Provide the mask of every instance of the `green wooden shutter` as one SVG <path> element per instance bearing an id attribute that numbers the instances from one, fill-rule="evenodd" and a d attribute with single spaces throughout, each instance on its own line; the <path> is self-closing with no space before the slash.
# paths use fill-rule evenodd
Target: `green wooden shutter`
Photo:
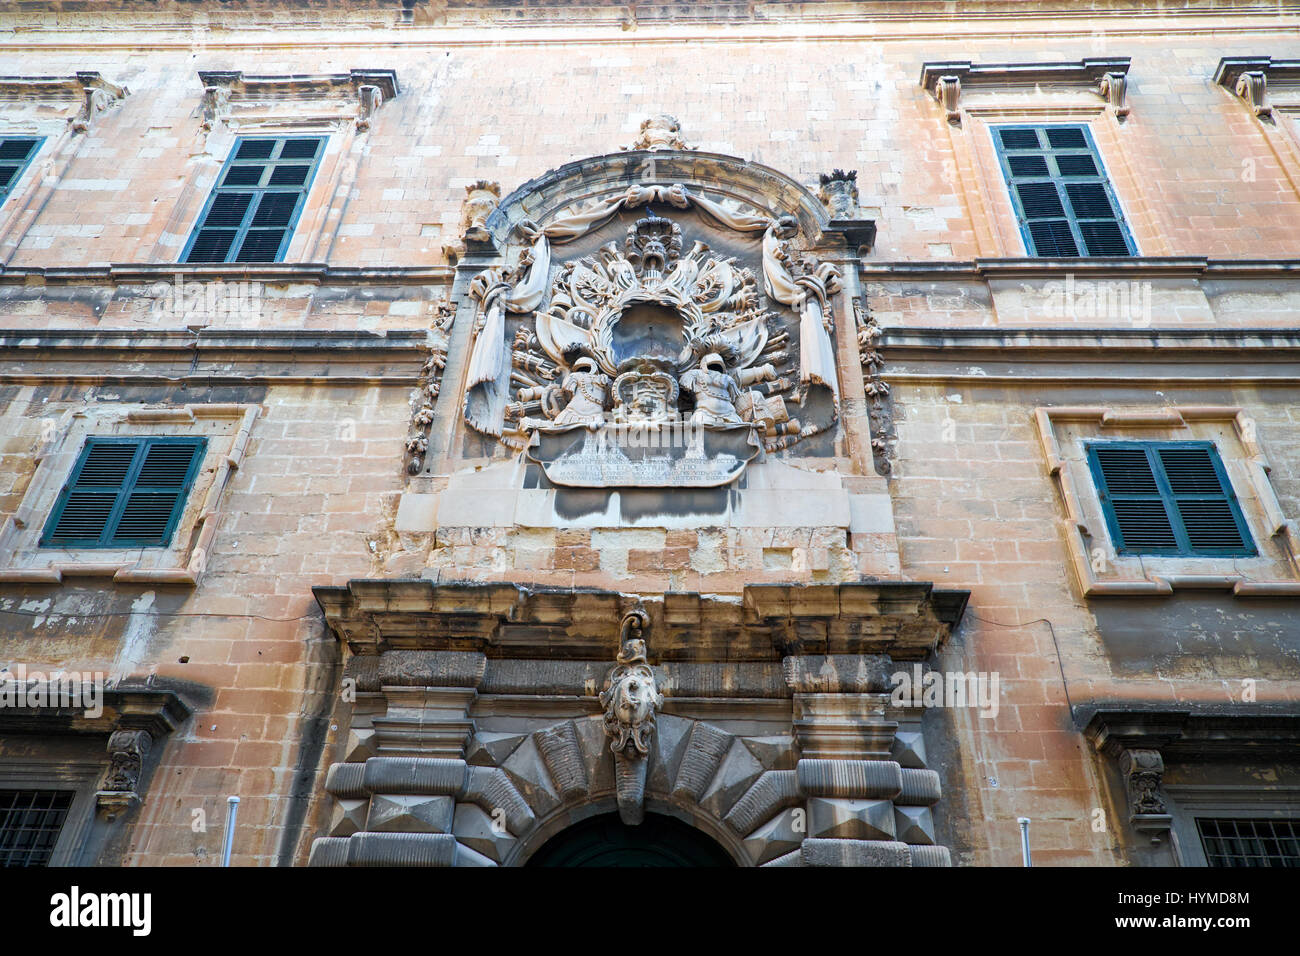
<path id="1" fill-rule="evenodd" d="M 165 546 L 169 545 L 206 447 L 206 438 L 151 437 L 147 438 L 89 438 L 68 482 L 61 492 L 45 528 L 40 545 L 60 547 L 118 547 Z"/>
<path id="2" fill-rule="evenodd" d="M 0 139 L 0 204 L 6 199 L 23 172 L 39 150 L 43 141 L 43 137 L 10 137 Z"/>
<path id="3" fill-rule="evenodd" d="M 1213 444 L 1206 442 L 1107 442 L 1088 445 L 1088 457 L 1117 554 L 1159 554 L 1189 556 L 1249 556 L 1257 554 L 1236 497 Z"/>
<path id="4" fill-rule="evenodd" d="M 326 141 L 324 137 L 242 138 L 236 144 L 201 215 L 181 261 L 192 263 L 272 262 L 281 260 L 306 201 L 307 194 Z"/>
<path id="5" fill-rule="evenodd" d="M 1000 126 L 993 129 L 995 144 L 1029 254 L 1044 257 L 1107 256 L 1134 256 L 1135 248 L 1088 130 L 1083 126 Z"/>

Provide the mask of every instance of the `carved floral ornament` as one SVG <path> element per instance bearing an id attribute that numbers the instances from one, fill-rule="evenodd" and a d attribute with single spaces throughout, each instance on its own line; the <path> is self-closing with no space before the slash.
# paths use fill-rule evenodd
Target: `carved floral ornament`
<path id="1" fill-rule="evenodd" d="M 834 355 L 831 299 L 841 288 L 837 268 L 800 253 L 796 219 L 732 209 L 680 185 L 638 185 L 539 227 L 528 220 L 517 226 L 531 245 L 515 267 L 488 269 L 474 278 L 469 290 L 479 305 L 465 401 L 465 420 L 473 428 L 535 458 L 555 484 L 586 486 L 717 486 L 728 483 L 762 450 L 775 451 L 830 428 L 838 419 L 840 402 Z M 610 241 L 592 256 L 553 265 L 553 247 L 583 236 L 625 210 L 653 204 L 673 210 L 693 210 L 738 233 L 762 233 L 762 286 L 752 270 L 688 237 L 673 218 L 650 211 L 628 229 L 622 248 Z M 688 431 L 682 455 L 637 455 L 614 447 L 629 428 Z M 799 317 L 798 342 L 792 342 L 772 306 L 791 308 Z M 507 347 L 505 325 L 510 314 L 527 316 Z"/>

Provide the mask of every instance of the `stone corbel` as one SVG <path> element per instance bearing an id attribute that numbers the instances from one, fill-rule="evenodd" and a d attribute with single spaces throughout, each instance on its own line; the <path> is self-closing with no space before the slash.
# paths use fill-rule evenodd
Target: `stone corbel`
<path id="1" fill-rule="evenodd" d="M 1244 101 L 1256 117 L 1271 117 L 1273 107 L 1269 99 L 1270 90 L 1279 87 L 1285 87 L 1291 90 L 1300 85 L 1300 60 L 1280 60 L 1267 56 L 1222 57 L 1213 78 L 1215 83 L 1229 90 Z"/>
<path id="2" fill-rule="evenodd" d="M 110 758 L 110 765 L 101 788 L 96 795 L 97 807 L 111 822 L 139 801 L 138 789 L 145 759 L 152 747 L 153 739 L 148 730 L 134 729 L 130 730 L 116 730 L 110 734 L 107 747 Z"/>
<path id="3" fill-rule="evenodd" d="M 1116 117 L 1122 119 L 1128 115 L 1129 109 L 1126 103 L 1127 77 L 1125 73 L 1115 72 L 1108 72 L 1101 78 L 1098 88 L 1098 92 L 1108 103 Z"/>
<path id="4" fill-rule="evenodd" d="M 959 105 L 961 86 L 960 77 L 955 75 L 940 76 L 935 84 L 933 97 L 944 107 L 947 121 L 959 125 L 961 120 Z"/>
<path id="5" fill-rule="evenodd" d="M 79 110 L 67 120 L 71 130 L 78 134 L 87 132 L 98 114 L 105 112 L 120 103 L 129 93 L 128 88 L 106 81 L 100 73 L 91 71 L 80 71 L 69 77 L 20 76 L 0 77 L 0 97 L 8 99 L 33 99 L 45 101 L 75 99 L 80 101 Z"/>
<path id="6" fill-rule="evenodd" d="M 649 616 L 643 608 L 636 607 L 625 616 L 622 623 L 622 646 L 598 700 L 605 711 L 604 730 L 611 739 L 610 749 L 614 753 L 616 793 L 620 818 L 625 824 L 636 825 L 643 822 L 646 779 L 651 740 L 654 734 L 656 713 L 663 703 L 663 696 L 657 686 L 655 675 L 647 661 L 644 635 L 649 626 Z"/>
<path id="7" fill-rule="evenodd" d="M 1119 768 L 1125 780 L 1129 803 L 1130 823 L 1137 832 L 1149 835 L 1152 843 L 1157 844 L 1167 835 L 1171 827 L 1172 817 L 1168 812 L 1161 786 L 1165 765 L 1159 749 L 1124 749 L 1119 758 Z"/>

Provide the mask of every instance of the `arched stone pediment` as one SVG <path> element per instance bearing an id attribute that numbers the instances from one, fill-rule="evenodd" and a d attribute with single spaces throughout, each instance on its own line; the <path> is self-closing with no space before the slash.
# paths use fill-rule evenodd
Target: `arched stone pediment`
<path id="1" fill-rule="evenodd" d="M 689 189 L 703 191 L 716 200 L 749 207 L 754 212 L 776 218 L 786 214 L 796 218 L 800 231 L 816 245 L 830 222 L 829 212 L 814 192 L 782 172 L 762 164 L 719 153 L 681 150 L 632 150 L 591 157 L 565 164 L 523 184 L 502 199 L 485 224 L 494 239 L 502 246 L 523 241 L 515 226 L 529 220 L 543 227 L 571 207 L 584 206 L 622 192 L 634 184 L 681 183 Z"/>

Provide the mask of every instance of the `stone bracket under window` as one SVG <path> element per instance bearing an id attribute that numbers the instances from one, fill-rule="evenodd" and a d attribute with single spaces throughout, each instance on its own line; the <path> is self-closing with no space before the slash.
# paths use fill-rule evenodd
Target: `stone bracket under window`
<path id="1" fill-rule="evenodd" d="M 75 735 L 107 735 L 107 767 L 95 796 L 97 809 L 110 822 L 141 801 L 145 763 L 154 745 L 180 726 L 191 714 L 191 708 L 173 691 L 144 685 L 120 684 L 103 690 L 102 713 L 92 718 L 81 708 L 68 706 L 0 707 L 0 734 Z M 36 688 L 28 687 L 29 698 L 37 694 Z"/>
<path id="2" fill-rule="evenodd" d="M 67 120 L 74 133 L 85 133 L 97 116 L 119 104 L 129 93 L 128 89 L 105 80 L 99 72 L 81 71 L 66 77 L 48 76 L 0 76 L 0 100 L 15 100 L 42 103 L 68 102 L 80 108 Z"/>
<path id="3" fill-rule="evenodd" d="M 218 123 L 241 126 L 271 124 L 288 121 L 296 124 L 329 123 L 353 120 L 358 131 L 368 130 L 375 112 L 382 104 L 400 93 L 396 73 L 392 70 L 352 70 L 348 73 L 308 75 L 256 75 L 235 71 L 200 71 L 198 75 L 204 89 L 202 104 L 204 130 L 210 131 Z M 293 103 L 292 111 L 286 110 L 286 103 Z"/>
<path id="4" fill-rule="evenodd" d="M 1130 112 L 1126 102 L 1127 81 L 1130 59 L 1126 58 L 1087 58 L 1074 62 L 1047 62 L 976 64 L 966 61 L 950 61 L 928 62 L 923 65 L 920 84 L 945 110 L 948 121 L 959 125 L 961 121 L 960 97 L 963 91 L 972 89 L 1009 90 L 1033 89 L 1041 86 L 1064 87 L 1090 90 L 1105 100 L 1118 120 Z"/>
<path id="5" fill-rule="evenodd" d="M 1215 83 L 1226 88 L 1246 102 L 1256 117 L 1271 116 L 1272 106 L 1268 98 L 1269 88 L 1283 86 L 1290 88 L 1300 88 L 1300 59 L 1281 60 L 1266 56 L 1249 56 L 1245 57 L 1222 57 L 1213 77 Z"/>
<path id="6" fill-rule="evenodd" d="M 1061 406 L 1036 408 L 1035 418 L 1048 470 L 1067 515 L 1066 541 L 1072 570 L 1084 596 L 1167 595 L 1177 589 L 1228 590 L 1238 597 L 1300 597 L 1300 563 L 1296 558 L 1300 535 L 1294 522 L 1286 519 L 1270 478 L 1271 467 L 1258 441 L 1257 424 L 1242 408 L 1233 406 L 1183 406 L 1148 410 Z M 1259 580 L 1240 571 L 1246 560 L 1231 558 L 1232 573 L 1193 573 L 1194 564 L 1185 565 L 1189 572 L 1172 573 L 1144 570 L 1136 575 L 1099 570 L 1097 564 L 1117 564 L 1113 557 L 1098 554 L 1102 533 L 1090 525 L 1071 465 L 1066 459 L 1056 433 L 1061 423 L 1089 424 L 1100 438 L 1112 438 L 1135 429 L 1185 429 L 1193 424 L 1220 422 L 1231 427 L 1245 454 L 1245 467 L 1270 540 L 1276 540 L 1292 579 Z M 1175 558 L 1176 563 L 1212 560 Z"/>
<path id="7" fill-rule="evenodd" d="M 1136 832 L 1149 836 L 1153 845 L 1164 841 L 1171 830 L 1173 818 L 1168 809 L 1163 784 L 1166 761 L 1217 759 L 1241 760 L 1246 757 L 1271 758 L 1293 753 L 1300 737 L 1300 719 L 1289 713 L 1273 713 L 1264 708 L 1243 714 L 1241 704 L 1231 704 L 1232 712 L 1096 710 L 1083 732 L 1098 753 L 1115 760 L 1126 787 L 1130 824 Z"/>

